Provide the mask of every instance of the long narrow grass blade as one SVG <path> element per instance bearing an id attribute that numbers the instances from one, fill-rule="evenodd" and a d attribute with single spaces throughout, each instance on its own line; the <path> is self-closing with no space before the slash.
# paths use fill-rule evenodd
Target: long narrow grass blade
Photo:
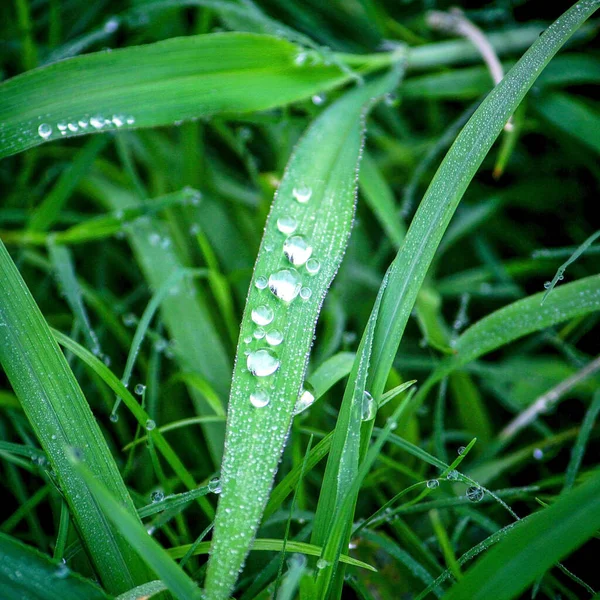
<path id="1" fill-rule="evenodd" d="M 312 60 L 302 48 L 287 41 L 268 36 L 239 33 L 216 34 L 175 38 L 147 45 L 91 54 L 62 61 L 20 75 L 0 85 L 1 158 L 45 142 L 95 132 L 159 126 L 221 112 L 247 112 L 267 109 L 310 97 L 317 92 L 338 86 L 348 81 L 352 76 L 318 58 Z M 381 67 L 381 57 L 376 64 Z"/>
<path id="2" fill-rule="evenodd" d="M 392 89 L 398 81 L 398 73 L 393 74 L 349 93 L 321 115 L 297 146 L 280 186 L 269 217 L 259 253 L 242 323 L 229 407 L 226 446 L 221 476 L 222 486 L 206 583 L 207 597 L 211 600 L 228 598 L 247 553 L 265 506 L 302 384 L 316 321 L 322 301 L 341 261 L 347 243 L 354 211 L 356 170 L 363 141 L 363 119 L 372 99 Z M 256 325 L 268 327 L 271 342 L 274 329 L 283 337 L 283 344 L 272 347 L 252 337 Z"/>
<path id="3" fill-rule="evenodd" d="M 1 241 L 0 244 L 0 361 L 47 456 L 87 551 L 105 586 L 110 592 L 121 592 L 146 581 L 149 576 L 148 570 L 113 526 L 107 523 L 85 483 L 76 477 L 66 454 L 67 448 L 76 448 L 81 452 L 88 468 L 111 492 L 131 515 L 135 515 L 135 509 L 115 463 L 81 390 L 26 285 Z"/>
<path id="4" fill-rule="evenodd" d="M 441 164 L 420 205 L 401 248 L 389 269 L 388 287 L 383 299 L 373 347 L 371 393 L 378 397 L 383 390 L 400 341 L 420 287 L 442 237 L 458 204 L 480 165 L 510 116 L 518 106 L 544 67 L 570 37 L 598 7 L 596 0 L 581 0 L 547 29 L 487 97 L 463 129 Z"/>
<path id="5" fill-rule="evenodd" d="M 52 561 L 46 556 L 8 536 L 0 533 L 0 589 L 3 600 L 108 600 L 109 596 L 89 581 L 71 572 L 65 564 Z"/>
<path id="6" fill-rule="evenodd" d="M 460 583 L 456 584 L 444 597 L 450 600 L 468 598 L 472 600 L 487 600 L 491 598 L 498 600 L 508 600 L 516 597 L 541 574 L 592 536 L 600 526 L 600 507 L 597 500 L 600 493 L 600 474 L 596 473 L 589 481 L 558 499 L 554 504 L 515 526 L 500 543 L 470 569 Z"/>

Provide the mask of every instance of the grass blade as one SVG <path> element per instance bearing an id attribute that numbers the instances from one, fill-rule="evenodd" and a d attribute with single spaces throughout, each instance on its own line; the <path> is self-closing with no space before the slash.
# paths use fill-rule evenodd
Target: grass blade
<path id="1" fill-rule="evenodd" d="M 106 522 L 87 486 L 76 477 L 66 455 L 67 448 L 76 448 L 80 450 L 89 469 L 108 488 L 131 515 L 135 515 L 135 509 L 115 463 L 92 413 L 75 378 L 52 336 L 47 324 L 3 244 L 0 241 L 0 361 L 19 399 L 35 433 L 48 458 L 90 558 L 107 589 L 112 592 L 121 592 L 148 580 L 149 572 L 115 528 Z"/>
<path id="2" fill-rule="evenodd" d="M 269 217 L 260 249 L 241 327 L 238 355 L 247 359 L 237 361 L 233 379 L 228 416 L 226 446 L 221 475 L 222 491 L 216 517 L 212 551 L 207 573 L 206 595 L 211 600 L 228 597 L 244 560 L 264 509 L 302 383 L 317 317 L 323 299 L 339 266 L 348 238 L 354 211 L 355 175 L 363 140 L 363 122 L 365 111 L 374 98 L 394 88 L 399 78 L 394 72 L 385 78 L 350 92 L 321 115 L 297 146 L 280 186 Z M 268 327 L 279 329 L 284 339 L 279 356 L 252 337 L 255 326 L 251 312 L 261 306 L 267 307 Z M 285 238 L 280 229 L 289 217 L 298 225 L 294 235 L 302 234 L 312 247 L 312 262 L 307 272 L 301 265 L 306 261 L 306 255 L 296 258 L 288 246 L 288 259 L 280 250 Z M 267 397 L 266 405 L 259 409 L 250 402 L 251 394 L 256 394 L 261 405 Z M 304 302 L 299 295 L 302 281 L 309 291 Z M 290 261 L 304 272 L 290 271 Z M 265 288 L 269 277 L 271 290 L 256 288 L 256 283 Z M 278 389 L 269 402 L 271 389 Z"/>
<path id="3" fill-rule="evenodd" d="M 478 600 L 493 598 L 499 600 L 508 600 L 517 596 L 541 574 L 592 536 L 600 526 L 600 507 L 597 500 L 600 489 L 600 474 L 596 473 L 589 481 L 561 497 L 551 506 L 533 515 L 526 520 L 514 526 L 502 541 L 466 572 L 465 577 L 443 597 L 449 600 L 469 599 Z"/>

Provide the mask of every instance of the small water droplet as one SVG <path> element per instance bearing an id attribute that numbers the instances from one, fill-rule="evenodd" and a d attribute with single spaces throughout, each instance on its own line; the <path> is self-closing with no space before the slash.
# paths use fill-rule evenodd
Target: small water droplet
<path id="1" fill-rule="evenodd" d="M 321 558 L 317 561 L 316 565 L 319 570 L 321 570 L 327 567 L 329 563 L 325 560 L 325 559 Z"/>
<path id="2" fill-rule="evenodd" d="M 537 460 L 542 460 L 544 457 L 544 451 L 539 448 L 535 448 L 533 451 L 533 458 Z"/>
<path id="3" fill-rule="evenodd" d="M 319 106 L 323 104 L 326 100 L 326 94 L 322 93 L 320 93 L 312 96 L 312 103 L 317 106 Z"/>
<path id="4" fill-rule="evenodd" d="M 281 216 L 277 221 L 277 227 L 280 232 L 289 235 L 295 232 L 297 228 L 298 224 L 297 219 L 292 216 Z"/>
<path id="5" fill-rule="evenodd" d="M 280 365 L 280 361 L 276 354 L 271 349 L 262 349 L 250 353 L 247 357 L 247 368 L 254 376 L 262 377 L 271 375 L 277 371 Z"/>
<path id="6" fill-rule="evenodd" d="M 41 123 L 38 128 L 38 135 L 44 139 L 48 139 L 51 136 L 52 132 L 52 128 L 50 124 L 46 123 Z"/>
<path id="7" fill-rule="evenodd" d="M 244 342 L 247 344 L 251 343 L 253 338 L 253 337 L 249 335 L 249 336 L 244 337 Z"/>
<path id="8" fill-rule="evenodd" d="M 369 392 L 365 390 L 363 394 L 362 407 L 362 421 L 369 421 L 375 418 L 376 414 L 377 408 L 375 401 L 372 396 Z"/>
<path id="9" fill-rule="evenodd" d="M 134 390 L 135 394 L 139 395 L 143 395 L 146 389 L 146 386 L 143 384 L 139 383 L 135 386 Z"/>
<path id="10" fill-rule="evenodd" d="M 307 287 L 303 287 L 300 291 L 300 296 L 302 300 L 306 301 L 306 300 L 310 299 L 311 295 L 312 295 L 312 291 L 311 289 Z"/>
<path id="11" fill-rule="evenodd" d="M 111 121 L 112 119 L 112 123 L 117 127 L 120 127 L 124 125 L 126 121 L 126 118 L 122 115 L 113 115 Z"/>
<path id="12" fill-rule="evenodd" d="M 269 394 L 265 390 L 259 389 L 250 394 L 250 401 L 252 405 L 256 408 L 262 408 L 268 405 L 270 400 Z"/>
<path id="13" fill-rule="evenodd" d="M 265 330 L 261 327 L 257 327 L 254 332 L 253 335 L 255 339 L 259 340 L 264 338 L 266 334 Z"/>
<path id="14" fill-rule="evenodd" d="M 283 334 L 278 330 L 274 329 L 266 333 L 266 342 L 272 346 L 276 346 L 280 345 L 283 341 Z"/>
<path id="15" fill-rule="evenodd" d="M 284 269 L 270 275 L 268 282 L 269 288 L 274 295 L 281 300 L 288 303 L 294 300 L 299 293 L 302 286 L 299 273 L 294 269 Z"/>
<path id="16" fill-rule="evenodd" d="M 77 124 L 75 123 L 68 123 L 67 126 L 68 130 L 74 133 L 78 131 L 79 128 Z"/>
<path id="17" fill-rule="evenodd" d="M 109 418 L 111 422 L 115 423 L 119 421 L 119 415 L 116 413 L 111 413 Z"/>
<path id="18" fill-rule="evenodd" d="M 116 17 L 111 17 L 104 25 L 104 31 L 107 33 L 112 33 L 118 29 L 119 25 L 119 19 Z"/>
<path id="19" fill-rule="evenodd" d="M 90 118 L 90 122 L 91 126 L 98 130 L 103 128 L 101 127 L 103 127 L 105 123 L 105 119 L 101 115 L 97 115 Z"/>
<path id="20" fill-rule="evenodd" d="M 307 57 L 307 52 L 303 51 L 301 51 L 295 56 L 294 60 L 294 64 L 297 66 L 302 66 L 306 63 Z"/>
<path id="21" fill-rule="evenodd" d="M 65 133 L 67 129 L 67 123 L 65 122 L 59 122 L 58 124 L 57 122 L 57 127 L 61 133 Z"/>
<path id="22" fill-rule="evenodd" d="M 319 271 L 321 266 L 320 262 L 316 259 L 314 258 L 310 258 L 306 263 L 305 267 L 307 271 L 310 275 L 316 275 Z"/>
<path id="23" fill-rule="evenodd" d="M 260 326 L 264 326 L 269 324 L 273 321 L 274 317 L 274 312 L 271 308 L 266 305 L 261 305 L 252 310 L 251 315 L 252 321 L 256 324 Z"/>
<path id="24" fill-rule="evenodd" d="M 301 391 L 294 408 L 293 415 L 297 415 L 306 410 L 314 403 L 315 399 L 315 395 L 313 386 L 309 383 L 305 382 L 302 390 Z"/>
<path id="25" fill-rule="evenodd" d="M 53 574 L 57 579 L 64 579 L 68 577 L 70 573 L 70 570 L 68 566 L 63 562 L 57 566 L 57 567 Z"/>
<path id="26" fill-rule="evenodd" d="M 80 128 L 85 129 L 88 127 L 89 123 L 87 120 L 83 119 L 78 121 L 78 124 Z"/>
<path id="27" fill-rule="evenodd" d="M 459 455 L 463 455 L 466 450 L 466 447 L 464 446 L 460 446 L 457 451 L 457 452 Z"/>
<path id="28" fill-rule="evenodd" d="M 428 481 L 427 482 L 427 488 L 432 489 L 439 487 L 439 482 L 437 479 L 433 479 Z"/>
<path id="29" fill-rule="evenodd" d="M 472 486 L 467 489 L 466 494 L 467 499 L 472 502 L 478 502 L 482 500 L 484 496 L 484 490 L 477 486 Z"/>
<path id="30" fill-rule="evenodd" d="M 209 490 L 214 493 L 216 494 L 220 494 L 222 490 L 221 485 L 220 478 L 216 477 L 214 477 L 209 481 L 208 486 Z"/>
<path id="31" fill-rule="evenodd" d="M 313 248 L 302 235 L 296 235 L 287 238 L 283 245 L 283 252 L 287 259 L 295 266 L 300 266 L 306 263 L 312 254 Z"/>
<path id="32" fill-rule="evenodd" d="M 297 186 L 299 187 L 294 187 L 292 193 L 294 197 L 298 202 L 302 204 L 307 203 L 310 199 L 312 195 L 312 190 L 309 186 L 303 185 Z"/>
<path id="33" fill-rule="evenodd" d="M 151 493 L 151 502 L 153 503 L 157 503 L 163 501 L 165 497 L 165 494 L 160 490 L 158 490 Z"/>
<path id="34" fill-rule="evenodd" d="M 156 428 L 156 424 L 154 420 L 150 419 L 149 418 L 146 422 L 145 427 L 147 431 L 151 431 L 155 429 Z"/>
<path id="35" fill-rule="evenodd" d="M 138 321 L 137 316 L 133 313 L 128 313 L 124 315 L 123 314 L 122 320 L 124 325 L 128 327 L 130 327 L 134 326 L 137 322 Z"/>
<path id="36" fill-rule="evenodd" d="M 552 282 L 550 281 L 546 281 L 544 284 L 544 288 L 547 290 L 551 288 Z"/>
<path id="37" fill-rule="evenodd" d="M 131 125 L 135 123 L 135 118 L 132 116 L 128 116 L 126 119 L 127 124 L 130 125 Z"/>
<path id="38" fill-rule="evenodd" d="M 452 470 L 448 472 L 446 476 L 447 479 L 452 481 L 458 479 L 459 475 L 458 471 L 454 470 Z"/>
<path id="39" fill-rule="evenodd" d="M 266 288 L 268 284 L 268 282 L 267 278 L 263 276 L 260 276 L 256 278 L 255 283 L 255 287 L 261 290 Z"/>

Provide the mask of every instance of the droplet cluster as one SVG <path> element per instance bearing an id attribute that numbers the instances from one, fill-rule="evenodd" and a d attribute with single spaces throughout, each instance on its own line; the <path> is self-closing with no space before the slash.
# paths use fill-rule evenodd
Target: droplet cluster
<path id="1" fill-rule="evenodd" d="M 83 133 L 90 131 L 96 131 L 105 130 L 113 128 L 120 128 L 126 125 L 131 125 L 135 124 L 135 118 L 130 115 L 117 114 L 107 117 L 99 115 L 88 116 L 78 119 L 60 121 L 53 125 L 47 122 L 42 122 L 38 127 L 37 132 L 39 136 L 45 140 L 49 139 L 55 134 L 62 136 L 66 136 L 70 134 Z"/>

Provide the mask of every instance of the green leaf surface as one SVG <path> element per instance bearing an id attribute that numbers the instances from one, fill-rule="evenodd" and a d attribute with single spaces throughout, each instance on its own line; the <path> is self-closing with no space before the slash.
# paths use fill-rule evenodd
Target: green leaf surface
<path id="1" fill-rule="evenodd" d="M 222 489 L 216 517 L 213 544 L 206 579 L 206 595 L 211 600 L 228 598 L 247 553 L 265 506 L 302 384 L 317 318 L 322 301 L 341 261 L 348 239 L 354 211 L 356 182 L 355 175 L 363 142 L 363 122 L 366 110 L 374 99 L 397 85 L 398 74 L 393 74 L 352 91 L 324 112 L 310 128 L 297 146 L 286 170 L 268 219 L 249 292 L 241 330 L 228 413 L 226 444 L 221 476 Z M 302 235 L 312 248 L 312 256 L 320 266 L 317 273 L 311 276 L 301 262 L 290 272 L 291 262 L 281 250 L 285 237 L 278 227 L 278 219 L 293 217 L 298 225 L 293 235 Z M 256 326 L 252 319 L 252 311 L 263 305 L 274 314 L 267 327 L 281 331 L 284 342 L 273 349 L 252 337 Z M 260 409 L 252 405 L 250 396 L 256 393 L 268 395 L 268 404 Z M 255 285 L 259 277 L 264 278 L 270 282 L 267 288 L 260 289 Z M 310 290 L 310 296 L 304 301 L 299 294 L 301 285 Z"/>
<path id="2" fill-rule="evenodd" d="M 526 521 L 513 527 L 503 540 L 467 571 L 464 578 L 443 597 L 449 600 L 487 600 L 491 598 L 498 600 L 509 600 L 516 597 L 540 575 L 591 537 L 600 526 L 600 506 L 597 501 L 600 490 L 600 474 L 596 473 L 589 481 L 561 497 L 551 506 L 529 517 Z"/>
<path id="3" fill-rule="evenodd" d="M 46 322 L 6 249 L 0 241 L 0 361 L 31 425 L 56 474 L 56 478 L 87 551 L 105 586 L 111 592 L 121 592 L 147 580 L 150 573 L 115 528 L 106 521 L 85 483 L 75 476 L 66 453 L 68 448 L 76 448 L 81 452 L 90 471 L 115 495 L 130 514 L 135 516 L 135 509 L 117 467 L 76 379 L 54 339 Z"/>
<path id="4" fill-rule="evenodd" d="M 2 600 L 108 600 L 109 596 L 89 581 L 74 573 L 63 563 L 50 560 L 47 556 L 7 535 L 0 533 L 0 587 Z"/>

